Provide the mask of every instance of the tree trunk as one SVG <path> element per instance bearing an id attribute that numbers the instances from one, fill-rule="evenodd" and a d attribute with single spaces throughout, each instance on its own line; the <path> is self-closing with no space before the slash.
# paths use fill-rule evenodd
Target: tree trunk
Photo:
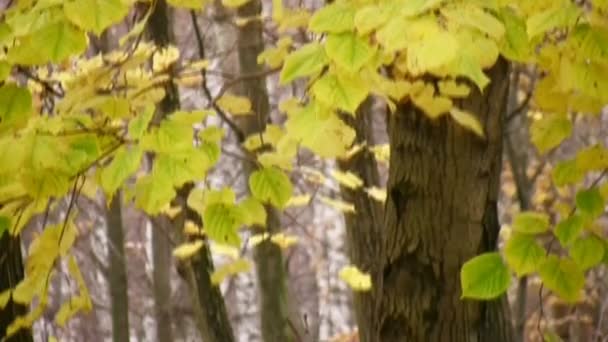
<path id="1" fill-rule="evenodd" d="M 203 341 L 208 342 L 228 342 L 235 341 L 228 317 L 223 297 L 219 288 L 211 282 L 211 275 L 214 269 L 213 261 L 207 245 L 205 244 L 196 257 L 186 265 L 185 275 L 191 290 L 191 295 L 196 300 L 194 304 L 199 306 L 194 308 L 196 319 Z M 149 19 L 149 33 L 157 46 L 164 47 L 174 42 L 171 29 L 169 9 L 165 0 L 157 0 L 155 8 Z M 182 232 L 186 220 L 192 220 L 202 226 L 201 218 L 198 214 L 187 207 L 186 200 L 193 184 L 189 183 L 178 190 L 176 201 L 182 208 L 182 213 L 174 220 L 172 229 L 176 232 Z M 160 103 L 157 117 L 161 117 L 179 108 L 179 98 L 177 88 L 173 82 L 168 82 L 165 87 L 166 96 Z M 165 321 L 157 321 L 160 329 L 162 325 L 169 325 L 169 302 L 166 307 L 167 316 Z M 170 263 L 170 246 L 163 253 L 169 253 L 165 260 Z M 167 236 L 161 237 L 168 245 Z M 161 233 L 156 228 L 155 233 Z M 166 281 L 169 282 L 168 272 Z M 170 302 L 169 296 L 165 299 Z"/>
<path id="2" fill-rule="evenodd" d="M 161 219 L 153 220 L 152 233 L 154 295 L 157 336 L 158 341 L 163 342 L 173 341 L 171 310 L 171 284 L 170 280 L 171 262 L 171 248 L 168 234 L 172 233 L 172 224 L 165 224 L 168 220 Z M 160 48 L 168 46 L 173 41 L 169 9 L 165 0 L 158 0 L 148 22 L 148 33 L 152 41 Z M 165 85 L 165 96 L 158 106 L 154 120 L 158 122 L 166 115 L 179 107 L 179 98 L 176 87 L 171 81 Z"/>
<path id="3" fill-rule="evenodd" d="M 302 331 L 298 317 L 290 318 L 286 269 L 280 247 L 268 239 L 255 246 L 254 252 L 260 299 L 260 308 L 261 330 L 263 341 L 268 342 L 283 342 L 295 340 L 296 336 L 302 339 Z M 241 86 L 242 95 L 247 96 L 251 102 L 254 115 L 240 119 L 238 123 L 245 136 L 263 132 L 269 119 L 270 112 L 268 94 L 265 77 L 246 79 Z M 263 66 L 257 63 L 257 57 L 264 49 L 262 21 L 252 20 L 239 29 L 237 42 L 240 72 L 247 75 L 263 71 Z M 281 229 L 280 213 L 267 205 L 267 216 L 266 231 L 270 234 L 278 233 Z M 254 0 L 239 8 L 238 15 L 244 18 L 259 16 L 262 10 L 262 1 Z M 256 169 L 248 161 L 243 164 L 244 176 L 248 179 L 250 174 Z"/>
<path id="4" fill-rule="evenodd" d="M 11 236 L 8 232 L 4 232 L 0 238 L 0 294 L 9 288 L 13 288 L 23 279 L 24 275 L 20 243 L 20 238 Z M 0 310 L 0 340 L 3 340 L 6 335 L 6 329 L 16 318 L 27 314 L 27 306 L 18 304 L 10 300 L 4 308 Z M 31 329 L 22 329 L 6 341 L 8 342 L 32 342 Z"/>
<path id="5" fill-rule="evenodd" d="M 355 205 L 355 213 L 345 215 L 345 223 L 347 238 L 347 245 L 350 261 L 362 271 L 371 273 L 379 269 L 380 253 L 381 244 L 377 237 L 381 234 L 383 215 L 383 207 L 381 203 L 371 198 L 361 189 L 355 190 L 342 185 L 341 192 L 343 199 Z M 341 171 L 355 173 L 363 182 L 363 187 L 380 186 L 380 179 L 377 164 L 373 154 L 369 150 L 365 149 L 347 160 L 339 160 L 338 165 Z M 365 141 L 369 145 L 375 140 L 372 133 L 373 103 L 370 98 L 362 104 L 355 118 L 345 114 L 344 119 L 356 132 L 356 145 Z M 359 324 L 359 336 L 362 341 L 371 340 L 370 326 L 361 322 L 370 322 L 374 320 L 374 310 L 370 310 L 373 306 L 374 301 L 373 292 L 353 292 L 354 308 L 356 319 Z"/>
<path id="6" fill-rule="evenodd" d="M 491 82 L 482 94 L 473 88 L 470 97 L 454 104 L 477 115 L 485 129 L 486 139 L 482 140 L 445 117 L 435 121 L 430 120 L 410 103 L 401 105 L 390 121 L 390 135 L 391 155 L 381 260 L 381 274 L 375 280 L 375 315 L 368 328 L 376 333 L 366 341 L 512 341 L 512 331 L 506 296 L 494 301 L 484 302 L 461 299 L 460 272 L 463 263 L 480 253 L 495 250 L 499 227 L 496 204 L 498 196 L 502 146 L 503 118 L 508 92 L 508 64 L 502 58 L 488 72 Z"/>
<path id="7" fill-rule="evenodd" d="M 122 218 L 121 203 L 122 192 L 119 189 L 111 201 L 109 211 L 107 212 L 106 219 L 108 238 L 109 274 L 109 282 L 111 301 L 112 327 L 113 341 L 129 341 L 130 334 L 129 329 L 128 287 L 124 246 L 124 238 Z"/>

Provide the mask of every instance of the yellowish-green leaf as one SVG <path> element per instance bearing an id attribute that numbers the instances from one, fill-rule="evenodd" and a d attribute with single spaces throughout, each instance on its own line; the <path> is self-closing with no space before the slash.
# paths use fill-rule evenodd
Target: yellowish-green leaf
<path id="1" fill-rule="evenodd" d="M 543 34 L 555 28 L 570 26 L 575 22 L 580 13 L 580 10 L 577 5 L 565 0 L 563 0 L 554 2 L 554 5 L 541 12 L 539 12 L 528 17 L 526 24 L 528 36 L 532 39 L 538 35 Z"/>
<path id="2" fill-rule="evenodd" d="M 514 272 L 520 277 L 537 271 L 540 264 L 545 259 L 546 251 L 537 242 L 535 237 L 527 234 L 516 233 L 511 235 L 505 246 L 504 251 L 505 258 L 507 263 Z"/>
<path id="3" fill-rule="evenodd" d="M 240 246 L 241 240 L 238 234 L 238 227 L 244 223 L 244 215 L 234 204 L 218 203 L 212 203 L 214 204 L 207 205 L 204 212 L 204 229 L 206 233 L 213 241 L 224 244 L 237 247 Z"/>
<path id="4" fill-rule="evenodd" d="M 256 225 L 262 227 L 266 227 L 266 216 L 267 218 L 266 210 L 262 204 L 256 199 L 252 197 L 249 197 L 243 201 L 239 203 L 239 207 L 243 213 L 244 217 L 244 225 Z"/>
<path id="5" fill-rule="evenodd" d="M 200 10 L 200 9 L 205 7 L 208 2 L 209 4 L 209 0 L 167 0 L 167 3 L 174 7 L 182 8 L 186 8 L 194 10 Z"/>
<path id="6" fill-rule="evenodd" d="M 0 132 L 2 132 L 6 127 L 21 128 L 28 120 L 32 113 L 32 96 L 28 90 L 11 83 L 7 83 L 0 87 Z"/>
<path id="7" fill-rule="evenodd" d="M 354 20 L 354 24 L 359 34 L 364 35 L 369 33 L 385 24 L 390 18 L 390 13 L 384 10 L 384 7 L 376 5 L 369 5 L 357 10 Z"/>
<path id="8" fill-rule="evenodd" d="M 466 298 L 479 299 L 483 300 L 496 298 L 506 292 L 510 284 L 511 278 L 510 274 L 499 253 L 494 252 L 490 253 L 485 253 L 475 257 L 464 264 L 461 270 L 461 277 L 462 298 Z"/>
<path id="9" fill-rule="evenodd" d="M 584 149 L 579 150 L 575 159 L 577 168 L 584 172 L 595 171 L 602 171 L 608 168 L 608 149 L 598 144 Z"/>
<path id="10" fill-rule="evenodd" d="M 201 240 L 197 240 L 195 241 L 183 243 L 176 247 L 173 251 L 173 256 L 181 260 L 186 260 L 192 258 L 203 246 L 204 242 Z"/>
<path id="11" fill-rule="evenodd" d="M 531 138 L 535 146 L 536 146 L 540 153 L 544 153 L 559 145 L 562 141 L 571 135 L 572 131 L 572 124 L 571 120 L 564 116 L 560 115 L 551 114 L 543 116 L 540 120 L 534 121 L 531 126 Z"/>
<path id="12" fill-rule="evenodd" d="M 242 115 L 253 114 L 252 107 L 250 100 L 246 97 L 238 96 L 230 94 L 225 94 L 217 101 L 217 105 L 224 110 L 234 115 Z"/>
<path id="13" fill-rule="evenodd" d="M 565 247 L 571 244 L 580 234 L 584 228 L 585 222 L 584 218 L 580 215 L 574 214 L 558 223 L 555 229 L 554 233 L 558 239 L 561 245 Z"/>
<path id="14" fill-rule="evenodd" d="M 327 32 L 330 33 L 339 33 L 354 30 L 354 19 L 357 9 L 353 3 L 343 1 L 339 1 L 325 6 L 316 12 L 315 13 L 310 20 L 309 25 L 309 29 L 314 32 L 319 33 Z"/>
<path id="15" fill-rule="evenodd" d="M 291 197 L 293 192 L 293 187 L 289 178 L 284 172 L 277 168 L 273 167 L 268 167 L 254 172 L 249 179 L 249 186 L 253 196 L 264 202 L 267 202 L 279 208 L 284 208 L 284 207 Z"/>
<path id="16" fill-rule="evenodd" d="M 539 213 L 527 211 L 519 213 L 514 217 L 513 222 L 513 230 L 520 233 L 525 234 L 539 234 L 545 232 L 549 229 L 549 219 L 547 215 L 543 213 Z"/>
<path id="17" fill-rule="evenodd" d="M 457 39 L 451 32 L 443 30 L 434 18 L 424 18 L 413 22 L 409 25 L 406 33 L 408 38 L 406 66 L 409 72 L 414 75 L 420 75 L 430 70 L 444 66 L 454 60 L 459 50 L 459 43 Z M 443 53 L 436 53 L 441 50 Z"/>
<path id="18" fill-rule="evenodd" d="M 139 146 L 136 145 L 128 147 L 123 146 L 118 149 L 110 164 L 101 170 L 99 181 L 102 188 L 108 197 L 108 201 L 112 198 L 116 190 L 123 185 L 128 178 L 138 170 L 143 156 L 143 152 Z"/>
<path id="19" fill-rule="evenodd" d="M 345 76 L 347 75 L 336 76 L 332 74 L 327 74 L 316 81 L 312 87 L 312 92 L 318 101 L 331 108 L 336 108 L 341 109 L 349 113 L 354 114 L 359 106 L 369 94 L 369 90 L 363 79 L 353 76 Z"/>
<path id="20" fill-rule="evenodd" d="M 296 79 L 301 77 L 313 75 L 320 72 L 325 67 L 329 61 L 323 46 L 317 42 L 313 42 L 305 45 L 299 48 L 287 56 L 280 74 L 280 83 L 284 85 Z"/>
<path id="21" fill-rule="evenodd" d="M 500 40 L 505 33 L 505 27 L 501 22 L 492 15 L 481 8 L 473 5 L 466 5 L 447 7 L 440 12 L 452 22 L 460 25 L 474 28 L 489 35 L 491 37 L 496 40 Z"/>
<path id="22" fill-rule="evenodd" d="M 574 160 L 564 161 L 559 163 L 553 168 L 552 173 L 552 178 L 554 183 L 558 186 L 562 186 L 576 183 L 582 180 L 585 174 L 579 167 L 579 163 L 576 159 L 572 159 Z"/>
<path id="23" fill-rule="evenodd" d="M 522 62 L 526 61 L 530 57 L 531 49 L 526 29 L 526 24 L 522 18 L 516 14 L 514 9 L 504 6 L 499 13 L 506 30 L 505 34 L 499 43 L 499 46 L 501 53 L 511 60 Z"/>
<path id="24" fill-rule="evenodd" d="M 143 210 L 147 213 L 153 215 L 161 212 L 164 207 L 175 197 L 176 193 L 172 184 L 172 181 L 165 175 L 152 174 L 141 177 L 137 180 L 135 190 L 135 203 L 137 207 Z"/>
<path id="25" fill-rule="evenodd" d="M 64 12 L 67 18 L 73 23 L 85 31 L 91 31 L 99 35 L 108 27 L 118 22 L 126 16 L 129 10 L 129 5 L 121 0 L 73 0 L 64 3 Z"/>
<path id="26" fill-rule="evenodd" d="M 346 155 L 355 138 L 355 131 L 341 120 L 338 117 L 335 113 L 331 112 L 319 104 L 311 103 L 306 107 L 290 117 L 286 123 L 286 131 L 288 136 L 300 141 L 303 146 L 309 149 L 321 157 L 331 158 L 332 157 L 341 157 Z"/>
<path id="27" fill-rule="evenodd" d="M 375 51 L 368 43 L 366 40 L 351 32 L 336 34 L 330 34 L 325 41 L 325 49 L 328 56 L 340 67 L 352 73 L 359 71 L 365 64 L 369 62 L 374 55 Z"/>
<path id="28" fill-rule="evenodd" d="M 596 187 L 590 188 L 592 189 L 578 191 L 576 195 L 576 201 L 577 209 L 584 215 L 590 218 L 594 219 L 598 217 L 603 214 L 605 205 L 604 200 L 600 193 L 599 189 Z"/>
<path id="29" fill-rule="evenodd" d="M 549 289 L 557 294 L 561 298 L 568 302 L 575 303 L 581 298 L 581 293 L 585 282 L 585 278 L 583 273 L 576 263 L 569 259 L 561 259 L 555 255 L 551 255 L 540 265 L 539 274 L 544 285 Z"/>
<path id="30" fill-rule="evenodd" d="M 150 122 L 154 114 L 155 105 L 149 105 L 145 107 L 135 115 L 137 116 L 129 122 L 128 131 L 128 135 L 133 139 L 138 139 L 142 137 L 144 133 L 147 129 Z"/>
<path id="31" fill-rule="evenodd" d="M 7 59 L 14 64 L 29 65 L 43 64 L 49 62 L 53 62 L 57 63 L 62 62 L 69 57 L 84 52 L 87 46 L 87 38 L 85 33 L 64 20 L 49 25 L 42 28 L 21 39 L 19 44 L 8 51 Z"/>
<path id="32" fill-rule="evenodd" d="M 466 129 L 471 131 L 480 137 L 484 138 L 485 137 L 483 128 L 481 124 L 477 118 L 472 114 L 466 111 L 454 107 L 450 109 L 450 114 L 453 119 Z"/>
<path id="33" fill-rule="evenodd" d="M 353 265 L 343 267 L 340 271 L 339 274 L 340 279 L 348 284 L 350 288 L 356 291 L 366 291 L 370 290 L 372 286 L 372 282 L 371 277 L 369 274 L 363 272 Z"/>
<path id="34" fill-rule="evenodd" d="M 605 251 L 604 246 L 604 242 L 595 236 L 590 234 L 589 236 L 580 238 L 573 242 L 569 250 L 569 253 L 574 261 L 579 267 L 580 269 L 584 271 L 598 265 L 603 259 Z"/>

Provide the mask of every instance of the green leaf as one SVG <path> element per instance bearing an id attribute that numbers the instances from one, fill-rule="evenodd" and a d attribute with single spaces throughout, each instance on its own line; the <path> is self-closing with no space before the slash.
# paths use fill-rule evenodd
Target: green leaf
<path id="1" fill-rule="evenodd" d="M 507 263 L 510 267 L 519 277 L 535 272 L 540 264 L 544 260 L 546 252 L 543 247 L 538 244 L 534 236 L 518 233 L 514 233 L 507 242 L 504 249 L 505 258 Z"/>
<path id="2" fill-rule="evenodd" d="M 52 62 L 59 63 L 71 56 L 82 53 L 87 47 L 87 38 L 85 33 L 67 22 L 62 21 L 50 24 L 20 39 L 20 44 L 9 50 L 7 55 L 7 59 L 14 64 L 27 65 L 31 65 L 44 64 L 48 62 Z"/>
<path id="3" fill-rule="evenodd" d="M 563 299 L 569 302 L 576 302 L 580 299 L 581 291 L 583 288 L 585 281 L 584 275 L 580 268 L 571 259 L 561 259 L 555 255 L 551 255 L 540 265 L 539 274 L 544 285 Z"/>
<path id="4" fill-rule="evenodd" d="M 534 144 L 538 149 L 541 154 L 546 152 L 561 144 L 562 141 L 571 135 L 572 131 L 572 122 L 567 117 L 560 115 L 544 115 L 541 119 L 533 122 L 531 126 L 531 138 Z"/>
<path id="5" fill-rule="evenodd" d="M 325 32 L 330 33 L 339 33 L 354 30 L 354 18 L 356 13 L 356 9 L 353 4 L 346 2 L 334 2 L 334 3 L 327 5 L 315 12 L 315 13 L 311 18 L 309 24 L 309 28 L 312 32 L 321 33 Z"/>
<path id="6" fill-rule="evenodd" d="M 287 175 L 279 169 L 274 167 L 268 167 L 254 172 L 249 179 L 249 186 L 252 194 L 258 199 L 264 202 L 268 202 L 273 205 L 282 209 L 292 196 L 293 191 L 293 187 Z"/>
<path id="7" fill-rule="evenodd" d="M 584 214 L 591 218 L 596 218 L 600 216 L 604 211 L 604 200 L 598 188 L 594 187 L 588 190 L 582 190 L 576 193 L 576 201 L 577 209 L 581 211 Z"/>
<path id="8" fill-rule="evenodd" d="M 159 214 L 166 205 L 169 204 L 176 194 L 175 190 L 170 179 L 165 175 L 153 173 L 155 174 L 146 175 L 138 179 L 135 188 L 135 202 L 136 206 L 151 215 Z"/>
<path id="9" fill-rule="evenodd" d="M 300 140 L 302 146 L 309 149 L 319 156 L 327 158 L 338 157 L 342 157 L 346 155 L 355 138 L 355 131 L 345 123 L 333 112 L 327 112 L 327 109 L 313 102 L 309 104 L 304 108 L 293 114 L 286 123 L 287 134 L 296 140 Z"/>
<path id="10" fill-rule="evenodd" d="M 597 265 L 601 262 L 604 256 L 604 242 L 598 238 L 592 235 L 580 238 L 575 241 L 570 248 L 569 252 L 572 258 L 580 268 L 580 269 L 584 271 Z"/>
<path id="11" fill-rule="evenodd" d="M 75 0 L 64 3 L 64 12 L 67 18 L 73 23 L 85 31 L 91 31 L 99 35 L 107 28 L 113 24 L 117 23 L 125 17 L 130 9 L 127 3 L 120 0 Z"/>
<path id="12" fill-rule="evenodd" d="M 536 234 L 543 233 L 547 231 L 549 227 L 549 219 L 546 214 L 542 213 L 530 212 L 528 211 L 519 213 L 514 217 L 513 224 L 513 230 L 520 233 L 527 234 Z"/>
<path id="13" fill-rule="evenodd" d="M 577 238 L 584 228 L 585 222 L 584 218 L 577 214 L 575 214 L 561 221 L 556 227 L 554 233 L 560 242 L 561 246 L 567 246 L 571 243 Z"/>
<path id="14" fill-rule="evenodd" d="M 511 278 L 508 270 L 499 253 L 494 252 L 492 253 L 485 253 L 475 257 L 464 264 L 461 271 L 461 276 L 462 298 L 468 298 L 486 300 L 498 297 L 506 292 L 510 284 Z"/>
<path id="15" fill-rule="evenodd" d="M 500 11 L 499 15 L 503 22 L 506 30 L 505 33 L 506 33 L 500 41 L 499 46 L 501 53 L 509 59 L 516 61 L 523 62 L 527 61 L 531 54 L 531 50 L 524 20 L 516 14 L 514 10 L 508 7 L 503 7 Z"/>
<path id="16" fill-rule="evenodd" d="M 291 53 L 286 58 L 280 74 L 280 83 L 284 85 L 298 78 L 315 74 L 321 71 L 326 66 L 329 61 L 323 46 L 316 42 L 312 42 L 303 46 Z"/>
<path id="17" fill-rule="evenodd" d="M 143 152 L 139 146 L 136 145 L 128 147 L 123 146 L 118 149 L 110 164 L 101 170 L 100 177 L 100 184 L 107 196 L 109 201 L 113 196 L 117 189 L 123 185 L 128 178 L 138 170 L 143 156 Z"/>
<path id="18" fill-rule="evenodd" d="M 568 1 L 559 1 L 554 5 L 543 11 L 532 15 L 528 18 L 526 23 L 528 36 L 532 38 L 545 33 L 555 28 L 573 25 L 580 13 L 580 10 L 577 5 Z"/>
<path id="19" fill-rule="evenodd" d="M 215 203 L 207 206 L 204 212 L 204 229 L 209 238 L 219 243 L 235 246 L 240 246 L 241 241 L 238 232 L 239 226 L 244 223 L 244 217 L 240 210 L 232 204 L 220 203 Z"/>
<path id="20" fill-rule="evenodd" d="M 154 114 L 155 106 L 149 105 L 144 108 L 138 113 L 137 112 L 136 117 L 129 122 L 128 130 L 128 134 L 130 138 L 135 139 L 140 139 L 144 133 L 147 129 L 149 124 L 152 119 Z"/>
<path id="21" fill-rule="evenodd" d="M 349 33 L 331 34 L 327 37 L 325 44 L 325 49 L 327 54 L 339 67 L 343 68 L 349 72 L 354 73 L 360 70 L 365 64 L 369 62 L 374 55 L 374 50 L 367 42 L 367 41 L 350 32 Z"/>
<path id="22" fill-rule="evenodd" d="M 166 153 L 168 154 L 191 149 L 193 146 L 194 131 L 191 125 L 167 120 L 164 120 L 158 128 L 154 129 L 144 135 L 141 140 L 141 145 L 144 150 L 160 153 Z"/>
<path id="23" fill-rule="evenodd" d="M 244 216 L 244 224 L 249 226 L 256 225 L 262 227 L 266 227 L 266 219 L 267 217 L 266 210 L 262 204 L 254 197 L 249 197 L 238 204 L 238 205 Z"/>
<path id="24" fill-rule="evenodd" d="M 316 99 L 320 102 L 331 108 L 336 108 L 341 109 L 349 113 L 354 114 L 361 103 L 365 100 L 369 93 L 369 89 L 362 79 L 354 77 L 349 77 L 345 75 L 339 77 L 332 74 L 326 74 L 315 82 L 311 90 Z"/>
<path id="25" fill-rule="evenodd" d="M 13 126 L 20 126 L 25 124 L 32 113 L 32 97 L 29 91 L 25 88 L 21 88 L 14 84 L 9 83 L 4 85 L 0 88 L 0 132 L 6 127 Z"/>
<path id="26" fill-rule="evenodd" d="M 559 162 L 552 170 L 552 178 L 555 185 L 559 187 L 565 185 L 574 184 L 582 180 L 585 174 L 578 166 L 579 162 L 575 159 L 572 160 Z"/>

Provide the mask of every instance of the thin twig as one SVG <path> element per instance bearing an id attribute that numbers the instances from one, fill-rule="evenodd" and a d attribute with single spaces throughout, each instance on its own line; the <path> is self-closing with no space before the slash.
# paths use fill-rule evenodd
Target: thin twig
<path id="1" fill-rule="evenodd" d="M 209 88 L 208 87 L 206 77 L 206 73 L 205 69 L 201 69 L 202 81 L 202 89 L 205 96 L 212 107 L 218 114 L 222 120 L 226 123 L 235 134 L 237 136 L 237 140 L 241 142 L 245 140 L 245 135 L 235 122 L 231 120 L 228 116 L 217 104 L 213 97 Z M 195 34 L 200 59 L 205 59 L 205 51 L 203 39 L 202 34 L 198 25 L 195 11 L 191 9 L 190 13 L 191 19 Z"/>

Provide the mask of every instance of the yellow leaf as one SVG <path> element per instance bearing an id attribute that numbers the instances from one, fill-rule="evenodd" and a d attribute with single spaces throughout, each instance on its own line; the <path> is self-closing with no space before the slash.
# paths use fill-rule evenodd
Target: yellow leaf
<path id="1" fill-rule="evenodd" d="M 153 71 L 158 72 L 164 70 L 166 70 L 169 66 L 177 61 L 180 55 L 179 50 L 174 46 L 169 46 L 154 53 L 153 58 Z"/>
<path id="2" fill-rule="evenodd" d="M 387 194 L 386 189 L 384 189 L 376 187 L 372 187 L 365 189 L 365 192 L 372 198 L 378 201 L 379 202 L 384 203 L 386 200 Z"/>
<path id="3" fill-rule="evenodd" d="M 353 204 L 340 200 L 336 200 L 328 197 L 322 196 L 318 196 L 319 200 L 325 204 L 339 211 L 346 213 L 356 213 L 355 208 Z"/>
<path id="4" fill-rule="evenodd" d="M 298 242 L 298 238 L 296 236 L 284 234 L 285 233 L 278 233 L 273 235 L 272 234 L 271 240 L 274 244 L 278 245 L 281 249 L 286 249 L 290 247 Z"/>
<path id="5" fill-rule="evenodd" d="M 288 202 L 287 201 L 286 207 L 293 207 L 304 206 L 309 204 L 311 199 L 311 195 L 309 194 L 303 194 L 305 195 L 292 196 Z"/>
<path id="6" fill-rule="evenodd" d="M 435 119 L 447 113 L 452 107 L 452 101 L 448 98 L 440 96 L 434 96 L 434 88 L 431 84 L 426 84 L 425 88 L 420 92 L 412 96 L 412 100 L 416 106 L 423 110 L 426 115 L 432 119 Z"/>
<path id="7" fill-rule="evenodd" d="M 331 173 L 334 178 L 342 185 L 347 187 L 351 189 L 358 189 L 363 185 L 363 181 L 355 174 L 351 172 L 342 172 L 338 170 L 332 170 Z"/>
<path id="8" fill-rule="evenodd" d="M 361 271 L 355 266 L 345 266 L 340 270 L 339 275 L 340 279 L 347 283 L 353 290 L 358 291 L 367 291 L 371 289 L 372 285 L 371 276 L 368 274 Z"/>
<path id="9" fill-rule="evenodd" d="M 224 110 L 234 115 L 242 115 L 253 114 L 252 110 L 252 106 L 250 100 L 245 97 L 228 94 L 224 94 L 217 102 L 217 105 Z"/>
<path id="10" fill-rule="evenodd" d="M 252 0 L 222 0 L 222 4 L 227 7 L 232 8 L 237 8 L 242 6 L 246 4 Z"/>
<path id="11" fill-rule="evenodd" d="M 213 272 L 211 276 L 211 280 L 214 285 L 220 284 L 226 277 L 240 273 L 247 272 L 252 269 L 252 265 L 250 261 L 242 258 L 239 258 L 225 265 L 219 267 Z"/>
<path id="12" fill-rule="evenodd" d="M 570 136 L 573 128 L 572 123 L 568 117 L 564 115 L 550 114 L 541 116 L 543 117 L 539 120 L 535 120 L 531 126 L 531 137 L 534 144 L 538 149 L 540 153 L 544 153 L 560 144 L 565 139 Z"/>
<path id="13" fill-rule="evenodd" d="M 196 254 L 203 246 L 203 240 L 195 240 L 197 241 L 184 243 L 180 245 L 173 250 L 173 255 L 177 258 L 181 260 L 185 260 L 190 258 Z"/>
<path id="14" fill-rule="evenodd" d="M 472 114 L 468 112 L 454 107 L 450 109 L 450 114 L 454 120 L 455 120 L 461 125 L 465 128 L 473 132 L 480 137 L 484 138 L 484 131 L 482 126 L 478 119 Z"/>
<path id="15" fill-rule="evenodd" d="M 390 145 L 388 144 L 383 144 L 381 145 L 377 145 L 369 147 L 369 150 L 373 153 L 376 160 L 380 162 L 388 163 L 390 160 Z"/>
<path id="16" fill-rule="evenodd" d="M 11 297 L 12 291 L 11 289 L 7 289 L 0 293 L 0 310 L 4 308 L 8 303 Z"/>
<path id="17" fill-rule="evenodd" d="M 444 80 L 438 82 L 439 90 L 442 95 L 444 95 L 455 98 L 464 98 L 468 96 L 470 92 L 470 88 L 464 83 L 460 83 L 460 84 L 453 80 Z"/>
<path id="18" fill-rule="evenodd" d="M 184 225 L 183 233 L 188 236 L 203 236 L 204 234 L 202 228 L 197 225 L 197 224 L 190 220 L 187 220 L 185 224 Z"/>

